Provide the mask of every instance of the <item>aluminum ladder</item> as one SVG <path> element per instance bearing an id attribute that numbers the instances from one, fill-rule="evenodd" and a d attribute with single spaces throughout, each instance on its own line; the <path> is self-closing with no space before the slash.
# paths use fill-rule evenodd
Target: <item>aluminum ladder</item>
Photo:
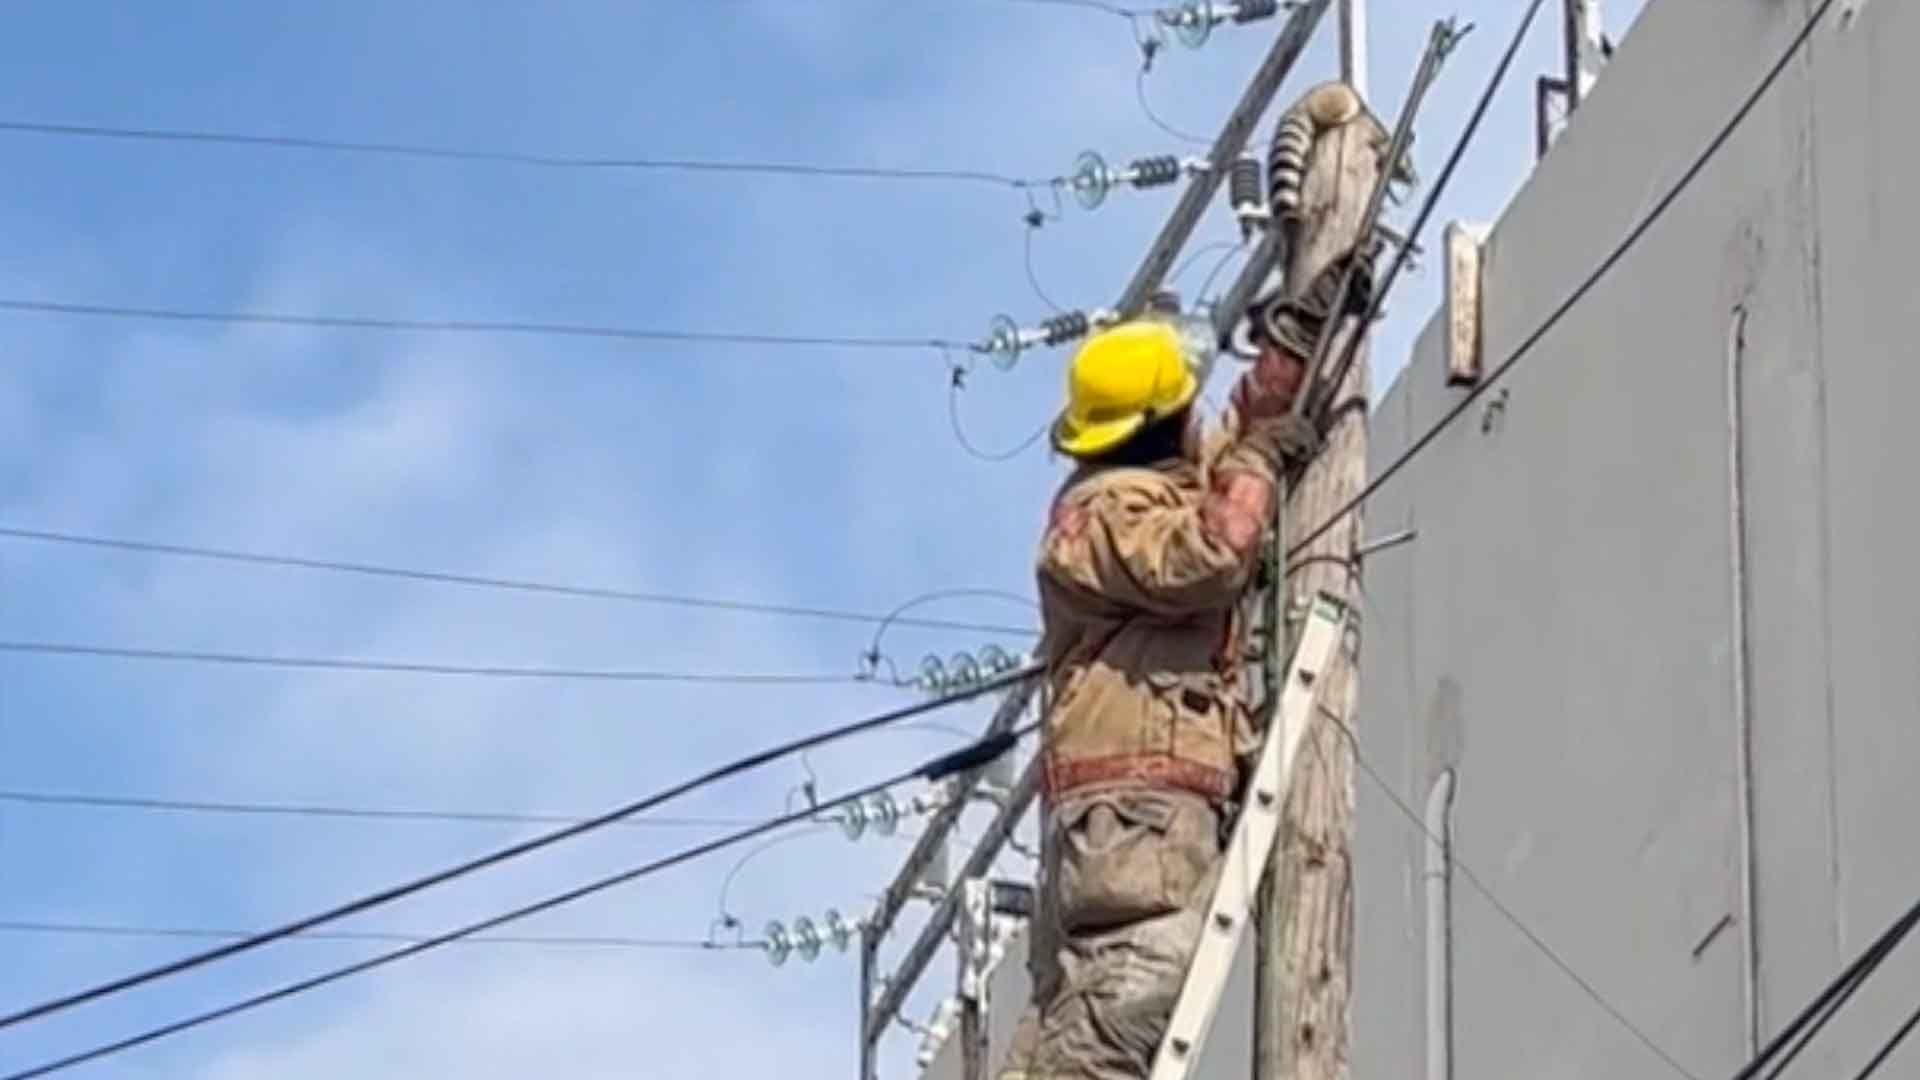
<path id="1" fill-rule="evenodd" d="M 1336 654 L 1347 628 L 1347 605 L 1323 593 L 1311 603 L 1279 691 L 1278 706 L 1271 717 L 1224 860 L 1220 878 L 1176 1004 L 1150 1073 L 1151 1080 L 1186 1080 L 1193 1071 L 1209 1033 L 1246 926 L 1252 921 L 1252 907 L 1277 837 L 1299 747 L 1310 722 L 1319 679 Z"/>

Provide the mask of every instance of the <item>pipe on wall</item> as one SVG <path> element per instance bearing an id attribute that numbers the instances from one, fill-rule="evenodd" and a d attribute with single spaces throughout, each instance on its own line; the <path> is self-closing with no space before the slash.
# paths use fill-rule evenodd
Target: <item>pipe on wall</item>
<path id="1" fill-rule="evenodd" d="M 1426 904 L 1426 1080 L 1452 1080 L 1451 884 L 1452 850 L 1451 815 L 1455 781 L 1454 770 L 1446 769 L 1435 779 L 1427 801 L 1425 815 L 1426 847 L 1424 885 Z"/>
<path id="2" fill-rule="evenodd" d="M 1749 588 L 1747 566 L 1742 374 L 1748 313 L 1744 304 L 1733 308 L 1726 346 L 1726 380 L 1731 588 L 1731 653 L 1733 709 L 1736 732 L 1735 761 L 1736 814 L 1739 837 L 1739 913 L 1743 1001 L 1749 1055 L 1759 1053 L 1763 1025 L 1758 967 L 1758 934 L 1756 922 L 1756 858 L 1754 825 L 1750 653 L 1748 604 Z"/>

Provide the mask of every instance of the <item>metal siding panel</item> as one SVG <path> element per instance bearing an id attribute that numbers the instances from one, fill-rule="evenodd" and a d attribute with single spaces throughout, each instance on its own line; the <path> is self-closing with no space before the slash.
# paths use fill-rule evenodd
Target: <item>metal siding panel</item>
<path id="1" fill-rule="evenodd" d="M 1417 1076 L 1424 1051 L 1424 928 L 1418 866 L 1420 834 L 1363 768 L 1355 774 L 1356 833 L 1354 879 L 1355 920 L 1352 1057 L 1355 1076 Z M 1361 681 L 1355 724 L 1366 763 L 1399 793 L 1424 797 L 1422 732 L 1413 695 L 1415 625 L 1411 619 L 1418 540 L 1378 553 L 1365 563 Z M 1439 381 L 1444 361 L 1440 356 L 1442 325 L 1435 319 L 1419 337 L 1405 373 L 1372 414 L 1369 436 L 1370 468 L 1376 472 L 1411 438 L 1414 381 Z M 1397 484 L 1386 489 L 1366 507 L 1367 536 L 1379 536 L 1418 527 L 1415 486 Z"/>
<path id="2" fill-rule="evenodd" d="M 1920 97 L 1920 76 L 1910 60 L 1920 33 L 1920 14 L 1912 3 L 1864 4 L 1851 26 L 1824 31 L 1816 45 L 1814 139 L 1820 232 L 1817 256 L 1820 350 L 1826 378 L 1827 532 L 1831 617 L 1831 715 L 1837 785 L 1840 922 L 1843 954 L 1850 957 L 1920 895 L 1920 861 L 1914 858 L 1913 822 L 1920 817 L 1920 788 L 1911 781 L 1920 741 L 1913 710 L 1920 699 L 1920 575 L 1912 555 L 1920 508 L 1914 496 L 1920 434 L 1911 416 L 1920 391 L 1910 325 L 1920 306 L 1912 265 L 1920 224 L 1911 196 L 1920 188 L 1920 149 L 1913 136 L 1913 106 Z M 1851 1075 L 1920 999 L 1920 942 L 1908 941 L 1821 1040 L 1835 1075 Z M 1910 1076 L 1920 1071 L 1920 1046 L 1908 1044 L 1879 1076 Z M 1800 980 L 1803 991 L 1833 974 L 1831 969 Z"/>
<path id="3" fill-rule="evenodd" d="M 1574 967 L 1689 1068 L 1710 1073 L 1740 1062 L 1744 1042 L 1738 950 L 1716 944 L 1695 961 L 1692 948 L 1737 901 L 1730 671 L 1727 512 L 1721 373 L 1725 328 L 1723 257 L 1750 184 L 1778 181 L 1782 131 L 1805 90 L 1786 81 L 1682 202 L 1510 378 L 1507 410 L 1483 433 L 1476 410 L 1396 483 L 1421 491 L 1413 609 L 1418 704 L 1431 757 L 1453 752 L 1462 760 L 1455 829 L 1461 857 Z M 1501 222 L 1489 242 L 1485 305 L 1487 358 L 1494 363 L 1556 305 L 1685 166 L 1785 42 L 1800 14 L 1774 6 L 1654 4 L 1580 115 Z M 1462 883 L 1456 890 L 1456 1050 L 1459 1074 L 1572 1076 L 1650 1059 L 1636 1043 Z M 1428 361 L 1409 368 L 1421 422 L 1434 418 L 1453 398 L 1424 388 Z M 1392 934 L 1397 928 L 1363 924 L 1361 933 Z"/>

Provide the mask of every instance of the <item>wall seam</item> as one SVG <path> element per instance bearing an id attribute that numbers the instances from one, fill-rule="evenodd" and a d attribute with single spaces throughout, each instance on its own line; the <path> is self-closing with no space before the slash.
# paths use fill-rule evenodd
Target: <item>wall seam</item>
<path id="1" fill-rule="evenodd" d="M 1809 40 L 1800 62 L 1806 71 L 1804 144 L 1801 156 L 1805 178 L 1808 296 L 1814 329 L 1811 356 L 1815 392 L 1817 521 L 1822 680 L 1826 746 L 1829 879 L 1832 896 L 1832 940 L 1836 958 L 1843 953 L 1845 941 L 1844 895 L 1839 796 L 1838 738 L 1833 667 L 1831 469 L 1829 399 L 1827 374 L 1824 293 L 1824 257 L 1819 175 L 1817 52 L 1821 42 L 1817 35 Z M 1818 7 L 1819 0 L 1804 0 L 1809 19 Z"/>

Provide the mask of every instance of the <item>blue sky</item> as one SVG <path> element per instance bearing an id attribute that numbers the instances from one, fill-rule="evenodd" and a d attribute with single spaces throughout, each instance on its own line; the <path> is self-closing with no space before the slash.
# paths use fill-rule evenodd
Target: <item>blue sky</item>
<path id="1" fill-rule="evenodd" d="M 968 586 L 1030 594 L 1031 545 L 1059 467 L 1038 449 L 999 465 L 970 458 L 950 435 L 945 362 L 936 352 L 681 346 L 173 325 L 0 314 L 0 524 L 784 603 L 884 610 L 928 590 Z M 719 0 L 706 4 L 358 2 L 311 6 L 45 0 L 15 4 L 0 52 L 0 119 L 205 129 L 597 155 L 648 155 L 1057 174 L 1087 147 L 1111 159 L 1191 150 L 1149 125 L 1134 101 L 1135 53 L 1125 23 L 1095 11 L 988 0 Z M 1031 322 L 1047 313 L 1024 279 L 1020 196 L 995 187 L 600 172 L 0 135 L 0 297 L 176 307 L 594 323 L 750 332 L 976 338 L 999 310 Z M 0 789 L 568 813 L 597 811 L 749 749 L 911 699 L 885 687 L 754 688 L 521 682 L 231 669 L 20 656 L 0 658 Z M 448 950 L 86 1069 L 97 1077 L 567 1076 L 848 1075 L 853 1051 L 854 966 L 842 957 L 773 971 L 756 955 L 486 947 Z M 453 589 L 0 542 L 0 639 L 457 662 L 739 672 L 850 673 L 871 634 L 860 626 Z M 0 919 L 255 928 L 529 833 L 511 826 L 216 817 L 0 804 Z M 24 1065 L 370 953 L 358 943 L 298 942 L 0 1036 L 0 1069 Z M 1474 1 L 1453 9 L 1380 4 L 1374 14 L 1374 96 L 1391 117 L 1433 16 L 1478 21 L 1435 87 L 1415 155 L 1432 178 L 1520 7 Z M 352 923 L 375 930 L 435 930 L 667 852 L 700 831 L 617 829 Z M 729 905 L 748 923 L 866 906 L 906 847 L 819 834 L 774 848 L 739 873 Z M 1122 191 L 1094 215 L 1074 209 L 1033 236 L 1036 274 L 1063 304 L 1111 303 L 1173 197 Z M 1540 24 L 1436 221 L 1493 219 L 1530 165 L 1532 77 L 1555 65 L 1557 26 Z M 660 876 L 527 924 L 526 933 L 702 937 L 731 857 Z M 182 941 L 0 934 L 0 1010 L 178 954 Z M 1203 52 L 1167 51 L 1147 82 L 1155 107 L 1175 126 L 1209 132 L 1268 44 L 1264 28 L 1223 31 Z M 1012 376 L 978 370 L 958 406 L 970 436 L 988 449 L 1017 443 L 1054 410 L 1063 354 L 1036 353 Z M 813 756 L 825 791 L 865 782 L 953 743 L 919 729 L 879 735 Z M 775 811 L 803 773 L 790 764 L 689 801 L 676 812 L 751 816 Z M 1435 301 L 1438 269 L 1406 279 L 1374 351 L 1382 388 Z M 886 644 L 900 661 L 1017 638 L 901 629 Z M 924 615 L 1025 624 L 1028 608 L 978 597 L 926 607 Z M 1284 98 L 1332 74 L 1331 20 Z M 950 985 L 942 963 L 914 1004 L 922 1014 Z M 892 1076 L 910 1067 L 911 1038 L 888 1040 Z M 1614 5 L 1608 23 L 1621 38 L 1638 5 Z M 1202 242 L 1231 235 L 1217 214 Z"/>

